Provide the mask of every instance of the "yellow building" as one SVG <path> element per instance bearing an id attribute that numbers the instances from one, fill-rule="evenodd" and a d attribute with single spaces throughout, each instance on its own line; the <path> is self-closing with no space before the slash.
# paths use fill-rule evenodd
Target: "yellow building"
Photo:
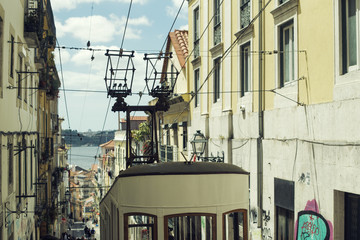
<path id="1" fill-rule="evenodd" d="M 189 86 L 187 77 L 187 71 L 186 67 L 188 52 L 188 31 L 184 30 L 175 30 L 174 32 L 170 32 L 167 39 L 166 52 L 172 52 L 172 58 L 164 60 L 162 73 L 163 72 L 169 73 L 166 80 L 164 74 L 162 81 L 167 81 L 169 85 L 173 88 L 173 93 L 169 100 L 170 107 L 168 111 L 162 112 L 158 114 L 160 123 L 159 130 L 160 151 L 159 152 L 159 157 L 161 162 L 178 161 L 185 161 L 180 152 L 187 156 L 188 152 L 188 142 L 187 133 L 189 117 L 189 101 L 191 97 L 189 93 Z M 179 72 L 178 76 L 174 73 Z"/>
<path id="2" fill-rule="evenodd" d="M 327 234 L 334 239 L 350 239 L 351 226 L 360 220 L 360 214 L 352 214 L 351 209 L 359 203 L 360 189 L 356 182 L 359 168 L 356 155 L 359 151 L 360 141 L 357 127 L 360 115 L 358 108 L 360 80 L 359 65 L 359 0 L 311 1 L 287 0 L 262 1 L 226 0 L 189 0 L 189 55 L 187 72 L 191 91 L 198 93 L 190 103 L 191 122 L 189 128 L 189 139 L 198 130 L 205 134 L 208 142 L 204 157 L 224 151 L 225 161 L 239 166 L 250 172 L 250 239 L 294 239 L 308 233 L 295 222 L 303 223 L 304 216 L 302 211 L 311 209 L 313 215 L 328 220 L 318 229 L 323 234 Z M 354 234 L 360 234 L 359 229 Z"/>
<path id="3" fill-rule="evenodd" d="M 58 130 L 57 101 L 57 92 L 60 84 L 51 53 L 55 46 L 55 28 L 50 1 L 43 0 L 11 1 L 0 0 L 0 147 L 0 167 L 1 171 L 0 186 L 0 239 L 39 239 L 41 235 L 39 226 L 43 226 L 43 234 L 53 233 L 56 229 L 57 207 L 57 190 L 61 177 L 56 160 L 57 149 L 53 146 L 58 143 L 54 137 Z"/>

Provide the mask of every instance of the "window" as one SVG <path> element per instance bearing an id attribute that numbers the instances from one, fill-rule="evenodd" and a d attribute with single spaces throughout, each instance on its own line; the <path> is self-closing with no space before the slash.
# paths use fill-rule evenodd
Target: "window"
<path id="1" fill-rule="evenodd" d="M 157 239 L 157 221 L 156 216 L 140 214 L 126 214 L 124 215 L 125 221 L 125 238 L 130 240 L 139 239 L 153 240 Z"/>
<path id="2" fill-rule="evenodd" d="M 241 1 L 240 6 L 240 21 L 241 29 L 249 25 L 250 23 L 250 7 L 251 1 L 249 0 L 239 0 Z"/>
<path id="3" fill-rule="evenodd" d="M 223 228 L 224 226 L 223 232 L 224 236 L 223 237 L 224 240 L 247 240 L 247 211 L 245 210 L 235 210 L 237 211 L 232 211 L 224 214 L 223 217 Z"/>
<path id="4" fill-rule="evenodd" d="M 182 135 L 183 139 L 183 150 L 187 150 L 188 135 L 187 128 L 187 122 L 183 122 L 182 125 L 183 131 Z"/>
<path id="5" fill-rule="evenodd" d="M 294 233 L 294 182 L 275 178 L 274 184 L 275 188 L 275 205 L 276 209 L 275 216 L 275 223 L 276 235 L 275 239 L 282 240 L 288 240 L 293 239 Z"/>
<path id="6" fill-rule="evenodd" d="M 295 61 L 294 52 L 294 29 L 293 20 L 290 20 L 290 21 L 280 26 L 280 42 L 279 40 L 280 46 L 280 87 L 282 87 L 287 83 L 293 80 L 294 80 L 294 59 Z"/>
<path id="7" fill-rule="evenodd" d="M 20 196 L 22 195 L 22 163 L 21 159 L 22 159 L 21 149 L 22 147 L 20 142 L 18 142 L 17 145 L 17 151 L 19 152 L 16 152 L 18 157 L 18 184 L 17 195 Z M 21 203 L 21 198 L 18 198 L 18 202 Z"/>
<path id="8" fill-rule="evenodd" d="M 170 129 L 168 125 L 167 124 L 166 131 L 166 145 L 170 145 L 171 144 L 170 139 Z"/>
<path id="9" fill-rule="evenodd" d="M 30 144 L 30 188 L 32 191 L 33 187 L 33 143 L 31 139 Z"/>
<path id="10" fill-rule="evenodd" d="M 29 93 L 30 91 L 29 95 L 30 101 L 30 106 L 33 106 L 33 96 L 34 88 L 33 90 L 34 86 L 34 79 L 32 74 L 30 77 L 30 89 Z"/>
<path id="11" fill-rule="evenodd" d="M 28 90 L 27 92 L 28 84 L 28 77 L 27 73 L 25 73 L 22 80 L 26 81 L 25 82 L 24 85 L 23 89 L 24 87 L 24 101 L 27 102 L 28 100 Z M 26 72 L 29 72 L 30 71 L 28 66 L 25 66 Z"/>
<path id="12" fill-rule="evenodd" d="M 174 86 L 175 80 L 174 73 L 175 75 L 174 71 L 175 73 L 175 68 L 173 64 L 171 64 L 171 72 L 170 77 L 171 75 L 170 81 L 170 85 L 171 83 L 170 88 L 172 89 Z"/>
<path id="13" fill-rule="evenodd" d="M 200 53 L 200 30 L 199 11 L 199 7 L 198 7 L 194 10 L 193 14 L 194 20 L 194 58 L 195 58 L 199 57 Z"/>
<path id="14" fill-rule="evenodd" d="M 198 107 L 199 103 L 199 92 L 198 92 L 200 85 L 200 78 L 199 73 L 200 75 L 200 70 L 198 69 L 197 68 L 194 72 L 194 81 L 195 87 L 194 85 L 195 93 L 195 100 L 194 98 L 195 103 L 195 107 Z"/>
<path id="15" fill-rule="evenodd" d="M 24 140 L 23 143 L 22 149 L 24 149 L 24 194 L 27 195 L 28 189 L 28 169 L 27 152 L 27 147 L 26 140 Z"/>
<path id="16" fill-rule="evenodd" d="M 10 74 L 9 74 L 11 78 L 13 78 L 14 66 L 14 38 L 11 34 L 10 45 Z"/>
<path id="17" fill-rule="evenodd" d="M 22 96 L 22 80 L 23 64 L 23 60 L 22 56 L 19 55 L 19 71 L 17 75 L 18 81 L 17 92 L 17 96 L 20 100 Z"/>
<path id="18" fill-rule="evenodd" d="M 8 176 L 9 188 L 9 192 L 12 192 L 13 180 L 13 138 L 12 136 L 8 136 L 8 146 L 7 144 L 8 150 Z"/>
<path id="19" fill-rule="evenodd" d="M 214 103 L 216 103 L 220 98 L 220 59 L 222 58 L 218 58 L 214 60 L 214 75 L 213 79 L 214 79 L 213 87 Z"/>
<path id="20" fill-rule="evenodd" d="M 345 236 L 344 236 L 346 240 L 355 240 L 360 239 L 360 195 L 357 195 L 349 193 L 345 193 L 345 224 L 344 222 L 345 230 Z"/>
<path id="21" fill-rule="evenodd" d="M 249 91 L 250 85 L 250 43 L 247 43 L 240 47 L 241 55 L 240 53 L 241 59 L 241 81 L 240 86 L 241 84 L 241 97 L 245 95 L 245 93 Z"/>
<path id="22" fill-rule="evenodd" d="M 214 0 L 214 45 L 216 45 L 220 43 L 221 41 L 221 23 L 220 6 L 220 0 Z"/>
<path id="23" fill-rule="evenodd" d="M 174 144 L 177 148 L 178 146 L 178 127 L 177 123 L 173 123 L 172 126 L 173 132 L 174 134 L 173 139 L 174 137 L 174 142 L 173 146 Z"/>
<path id="24" fill-rule="evenodd" d="M 356 0 L 342 0 L 341 3 L 341 38 L 342 44 L 341 49 L 342 47 L 342 75 L 352 70 L 355 70 L 358 63 L 357 43 L 358 41 L 358 28 L 357 24 L 359 16 L 359 7 Z"/>
<path id="25" fill-rule="evenodd" d="M 181 239 L 192 240 L 205 239 L 207 240 L 216 239 L 215 228 L 216 230 L 216 219 L 215 215 L 211 214 L 182 214 L 178 215 L 164 216 L 165 226 L 164 232 L 165 238 L 163 239 Z"/>

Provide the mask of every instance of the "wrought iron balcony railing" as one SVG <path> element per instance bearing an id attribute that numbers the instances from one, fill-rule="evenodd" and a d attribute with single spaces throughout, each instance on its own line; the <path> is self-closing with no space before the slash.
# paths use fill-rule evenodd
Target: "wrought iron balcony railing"
<path id="1" fill-rule="evenodd" d="M 36 45 L 41 41 L 44 25 L 44 11 L 43 0 L 27 0 L 27 4 L 25 6 L 24 30 L 26 37 L 27 41 L 28 39 L 28 44 L 32 45 Z"/>

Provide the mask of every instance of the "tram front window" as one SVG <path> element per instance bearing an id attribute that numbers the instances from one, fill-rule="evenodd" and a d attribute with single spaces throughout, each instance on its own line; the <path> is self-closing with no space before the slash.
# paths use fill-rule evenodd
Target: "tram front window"
<path id="1" fill-rule="evenodd" d="M 154 240 L 157 238 L 155 234 L 156 224 L 156 217 L 152 216 L 144 215 L 126 215 L 127 220 L 127 224 L 125 228 L 127 231 L 128 240 Z"/>
<path id="2" fill-rule="evenodd" d="M 165 230 L 165 239 L 172 240 L 174 239 L 179 240 L 210 240 L 215 239 L 215 215 L 185 214 L 183 215 L 169 216 L 165 217 L 165 222 L 167 222 L 167 227 Z"/>
<path id="3" fill-rule="evenodd" d="M 238 210 L 230 212 L 224 214 L 224 232 L 223 230 L 225 240 L 247 240 L 247 227 L 246 210 Z"/>

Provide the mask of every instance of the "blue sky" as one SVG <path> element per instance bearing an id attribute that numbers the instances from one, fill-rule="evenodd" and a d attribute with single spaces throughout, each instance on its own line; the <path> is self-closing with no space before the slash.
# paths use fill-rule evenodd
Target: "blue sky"
<path id="1" fill-rule="evenodd" d="M 106 65 L 105 49 L 119 49 L 122 41 L 126 19 L 129 10 L 130 0 L 51 0 L 57 32 L 57 39 L 60 45 L 67 49 L 55 50 L 56 62 L 60 79 L 64 81 L 61 88 L 65 87 L 65 90 L 106 90 L 104 80 Z M 133 86 L 133 92 L 137 93 L 144 90 L 145 82 L 145 63 L 143 59 L 144 53 L 155 53 L 160 51 L 183 0 L 133 0 L 130 16 L 123 45 L 123 50 L 135 50 L 134 64 L 136 69 Z M 72 129 L 80 131 L 86 131 L 90 129 L 94 131 L 102 129 L 109 100 L 106 93 L 98 93 L 71 91 L 65 91 L 68 114 L 66 112 L 64 92 L 60 90 L 59 107 L 59 116 L 65 118 L 62 129 Z M 185 1 L 180 14 L 173 29 L 187 29 L 188 22 L 187 17 L 187 1 Z M 117 114 L 109 110 L 104 129 L 109 130 L 117 129 Z M 126 98 L 126 102 L 133 106 L 139 103 L 139 95 L 135 94 Z M 89 40 L 93 49 L 104 49 L 104 51 L 73 50 L 69 47 L 84 48 Z M 140 101 L 140 105 L 147 105 L 150 98 L 144 95 Z M 110 109 L 114 102 L 113 98 L 110 103 Z M 121 118 L 125 117 L 124 113 L 121 113 Z M 136 115 L 144 115 L 144 113 L 137 113 Z M 93 54 L 94 60 L 90 61 Z"/>

